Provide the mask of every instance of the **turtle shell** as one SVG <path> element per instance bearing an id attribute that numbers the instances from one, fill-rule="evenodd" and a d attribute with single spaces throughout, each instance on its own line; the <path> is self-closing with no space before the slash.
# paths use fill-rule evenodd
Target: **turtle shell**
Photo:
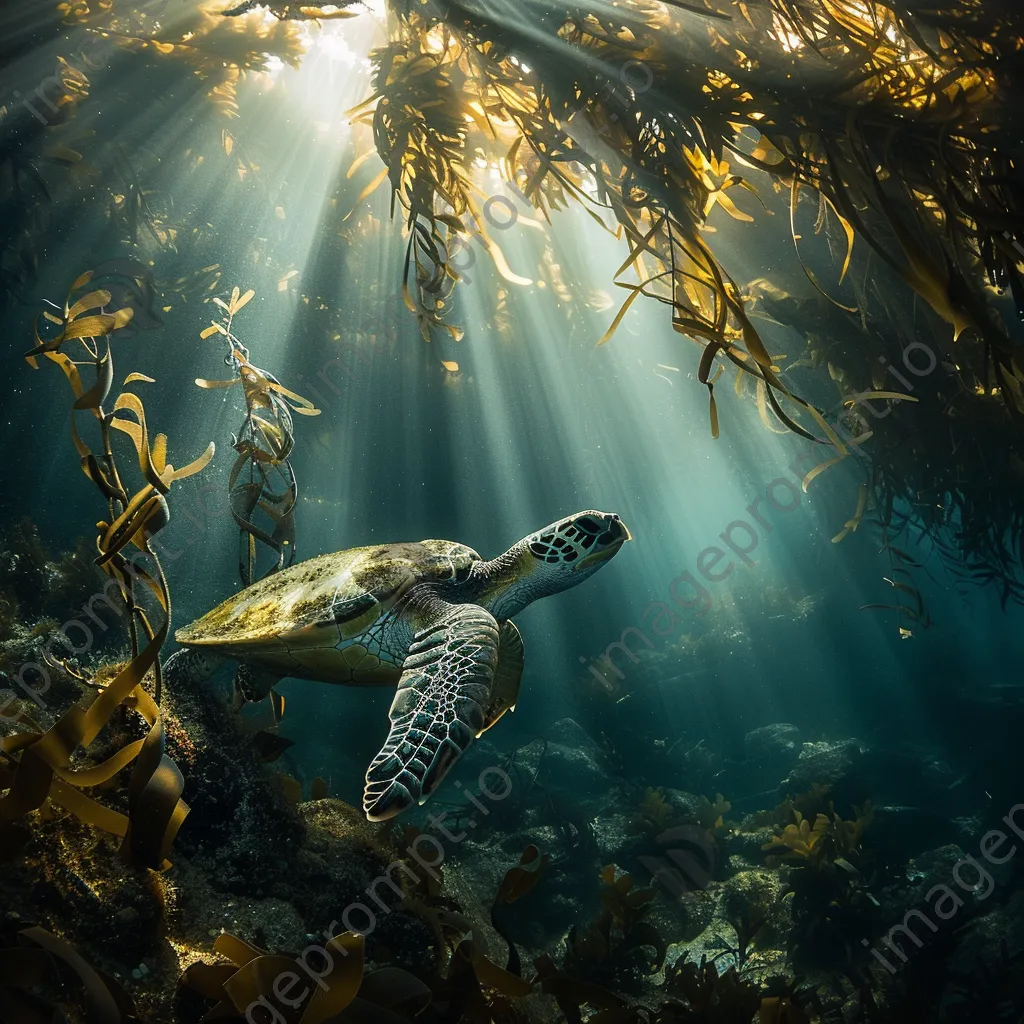
<path id="1" fill-rule="evenodd" d="M 395 684 L 406 652 L 381 647 L 379 630 L 367 637 L 367 631 L 393 608 L 413 585 L 432 582 L 440 584 L 464 577 L 480 555 L 466 546 L 448 541 L 429 540 L 418 542 L 367 546 L 314 557 L 265 578 L 229 598 L 196 621 L 175 632 L 176 641 L 186 646 L 203 647 L 250 663 L 268 671 L 329 682 L 373 684 Z M 410 621 L 407 633 L 409 638 L 422 624 Z M 405 608 L 398 616 L 411 614 Z"/>

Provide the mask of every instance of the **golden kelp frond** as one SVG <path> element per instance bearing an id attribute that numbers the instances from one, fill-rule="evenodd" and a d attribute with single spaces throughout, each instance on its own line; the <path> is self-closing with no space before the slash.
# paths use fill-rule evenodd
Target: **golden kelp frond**
<path id="1" fill-rule="evenodd" d="M 184 986 L 217 1003 L 207 1016 L 240 1018 L 255 1005 L 279 999 L 275 994 L 275 983 L 298 964 L 298 955 L 272 954 L 228 933 L 223 933 L 215 940 L 214 950 L 225 962 L 210 964 L 199 962 L 188 968 L 181 980 Z M 302 1006 L 302 1020 L 314 1024 L 328 1020 L 352 1004 L 364 983 L 364 938 L 357 933 L 346 932 L 330 938 L 325 947 L 329 969 L 318 986 L 307 988 Z"/>
<path id="2" fill-rule="evenodd" d="M 756 329 L 745 313 L 740 291 L 700 236 L 699 227 L 716 205 L 741 221 L 752 217 L 733 202 L 730 192 L 751 186 L 731 169 L 719 146 L 706 153 L 693 144 L 696 134 L 680 125 L 668 139 L 663 119 L 637 111 L 624 118 L 599 87 L 608 85 L 611 69 L 626 61 L 656 73 L 669 65 L 654 43 L 641 47 L 629 42 L 660 24 L 658 17 L 626 7 L 613 15 L 566 22 L 554 49 L 578 48 L 589 60 L 580 72 L 573 99 L 559 89 L 560 107 L 545 86 L 545 72 L 553 70 L 551 53 L 528 56 L 468 32 L 458 17 L 432 19 L 419 10 L 403 15 L 397 40 L 374 54 L 376 91 L 361 116 L 373 124 L 378 151 L 387 165 L 391 187 L 408 212 L 409 237 L 405 275 L 406 304 L 418 317 L 426 339 L 431 326 L 449 327 L 441 318 L 458 274 L 452 267 L 453 246 L 472 233 L 493 256 L 500 272 L 511 281 L 530 283 L 510 272 L 477 213 L 467 170 L 468 156 L 475 151 L 486 164 L 497 145 L 505 147 L 500 163 L 506 178 L 546 218 L 571 202 L 582 203 L 600 222 L 610 211 L 631 250 L 615 281 L 629 293 L 600 343 L 608 341 L 632 304 L 642 293 L 672 307 L 673 326 L 764 381 L 769 407 L 788 428 L 816 437 L 784 411 L 779 397 L 795 402 L 795 414 L 807 407 L 781 382 Z M 701 378 L 709 388 L 713 434 L 719 430 L 712 380 Z M 640 100 L 633 89 L 622 89 L 627 103 Z M 736 129 L 723 124 L 730 137 Z"/>
<path id="3" fill-rule="evenodd" d="M 285 1019 L 314 1024 L 341 1018 L 346 1009 L 353 1020 L 405 1021 L 413 1019 L 432 1006 L 447 1010 L 453 1005 L 472 1007 L 474 1021 L 515 1020 L 510 1000 L 530 994 L 532 983 L 496 965 L 484 955 L 482 944 L 474 926 L 456 908 L 437 909 L 437 919 L 451 945 L 449 963 L 425 981 L 397 967 L 383 967 L 365 973 L 365 941 L 362 935 L 350 931 L 334 936 L 325 945 L 324 969 L 319 985 L 309 987 L 294 1000 L 280 997 L 281 980 L 303 962 L 298 953 L 271 953 L 228 933 L 218 936 L 213 951 L 222 958 L 220 963 L 195 962 L 181 977 L 182 986 L 215 1003 L 206 1018 L 242 1019 L 256 1004 L 268 1009 L 279 1008 Z"/>
<path id="4" fill-rule="evenodd" d="M 110 1024 L 135 1021 L 137 1011 L 132 997 L 107 974 L 97 971 L 71 944 L 40 927 L 35 926 L 19 930 L 20 945 L 0 950 L 0 997 L 3 1001 L 5 1019 L 14 1022 L 29 1022 L 65 1018 L 71 1007 L 67 992 L 67 981 L 73 977 L 84 999 L 87 1019 Z M 60 994 L 52 1001 L 38 997 L 39 986 Z"/>
<path id="5" fill-rule="evenodd" d="M 723 798 L 723 794 L 717 793 L 713 802 L 702 796 L 696 814 L 696 820 L 702 827 L 711 832 L 725 827 L 724 817 L 731 809 L 731 803 Z"/>
<path id="6" fill-rule="evenodd" d="M 466 6 L 392 5 L 399 19 L 396 39 L 381 60 L 377 89 L 402 109 L 402 89 L 391 75 L 394 54 L 432 85 L 423 93 L 450 97 L 453 81 L 464 104 L 464 125 L 458 125 L 450 98 L 436 100 L 456 132 L 434 138 L 422 132 L 406 153 L 422 210 L 452 197 L 453 161 L 502 134 L 495 126 L 515 126 L 505 173 L 542 211 L 570 201 L 601 205 L 615 217 L 632 252 L 620 271 L 635 270 L 637 279 L 619 282 L 630 292 L 605 340 L 640 293 L 671 305 L 675 328 L 764 379 L 767 404 L 787 426 L 795 426 L 777 398 L 788 393 L 763 356 L 763 346 L 726 269 L 700 236 L 704 220 L 717 206 L 741 221 L 756 215 L 732 201 L 736 189 L 749 184 L 730 170 L 726 152 L 788 185 L 794 204 L 804 188 L 817 192 L 847 240 L 839 281 L 849 270 L 853 239 L 860 237 L 959 334 L 969 329 L 984 337 L 997 370 L 1019 384 L 1005 332 L 985 302 L 979 270 L 1024 301 L 1024 264 L 1008 243 L 1024 238 L 1024 223 L 1010 163 L 997 144 L 999 121 L 1006 113 L 1007 82 L 997 57 L 1014 52 L 1021 25 L 1017 16 L 961 17 L 956 3 L 922 21 L 901 5 L 834 0 L 750 0 L 728 18 L 696 16 L 691 5 L 626 4 L 600 12 L 552 11 L 552 25 L 532 35 L 509 19 Z M 395 158 L 394 136 L 376 140 L 385 162 Z M 408 201 L 409 187 L 392 168 L 392 186 Z M 413 104 L 405 114 L 425 120 L 434 115 Z M 519 176 L 527 156 L 534 168 Z"/>
<path id="7" fill-rule="evenodd" d="M 661 832 L 676 822 L 678 817 L 673 807 L 666 799 L 663 790 L 649 787 L 646 791 L 643 800 L 637 809 L 631 825 L 632 830 L 653 835 Z"/>
<path id="8" fill-rule="evenodd" d="M 239 527 L 241 541 L 239 571 L 243 584 L 248 585 L 256 580 L 256 544 L 262 543 L 276 554 L 276 564 L 270 567 L 268 574 L 291 564 L 296 556 L 295 515 L 299 488 L 289 459 L 295 444 L 292 412 L 315 417 L 321 413 L 306 399 L 286 388 L 272 375 L 252 363 L 247 349 L 233 333 L 234 318 L 256 294 L 251 289 L 243 293 L 235 286 L 228 301 L 215 296 L 213 300 L 222 310 L 222 317 L 201 332 L 201 338 L 222 337 L 228 346 L 227 363 L 237 375 L 226 380 L 195 379 L 197 386 L 206 389 L 228 388 L 241 384 L 246 406 L 246 418 L 233 444 L 237 457 L 230 474 L 228 487 L 232 514 Z M 258 510 L 270 520 L 270 532 L 253 523 Z M 247 469 L 248 480 L 241 479 Z"/>
<path id="9" fill-rule="evenodd" d="M 426 341 L 431 327 L 442 327 L 457 335 L 457 330 L 442 319 L 457 275 L 450 262 L 449 247 L 457 232 L 466 230 L 462 219 L 469 209 L 471 189 L 464 162 L 467 122 L 465 111 L 467 77 L 458 60 L 458 49 L 425 50 L 426 42 L 421 36 L 417 47 L 395 43 L 373 52 L 375 93 L 357 120 L 372 126 L 376 146 L 392 190 L 406 212 L 408 236 L 402 291 L 408 308 L 417 315 Z"/>
<path id="10" fill-rule="evenodd" d="M 848 871 L 856 871 L 849 858 L 858 856 L 864 830 L 873 822 L 874 813 L 869 802 L 862 808 L 854 808 L 854 820 L 844 821 L 830 805 L 828 813 L 818 813 L 813 824 L 794 808 L 792 812 L 795 821 L 761 847 L 766 851 L 785 850 L 783 854 L 773 854 L 766 859 L 770 867 L 785 862 L 792 862 L 820 869 L 835 865 Z"/>
<path id="11" fill-rule="evenodd" d="M 142 401 L 130 391 L 121 392 L 109 414 L 104 407 L 115 377 L 109 336 L 134 321 L 147 319 L 152 288 L 148 267 L 131 260 L 118 260 L 80 276 L 71 287 L 59 317 L 47 311 L 42 318 L 57 330 L 47 339 L 35 327 L 36 346 L 25 357 L 36 368 L 40 356 L 60 366 L 72 388 L 71 434 L 84 472 L 107 501 L 108 519 L 97 522 L 96 563 L 116 583 L 126 606 L 133 656 L 97 689 L 86 706 L 75 704 L 47 731 L 26 717 L 30 729 L 4 738 L 3 749 L 14 768 L 2 780 L 7 795 L 0 797 L 0 821 L 12 821 L 42 807 L 49 799 L 65 807 L 86 823 L 123 837 L 122 856 L 130 863 L 160 869 L 167 866 L 167 854 L 188 809 L 181 799 L 184 782 L 178 769 L 166 754 L 159 706 L 162 675 L 159 654 L 170 628 L 170 596 L 163 570 L 150 542 L 171 518 L 166 496 L 175 481 L 201 471 L 213 457 L 213 447 L 180 470 L 167 461 L 167 436 L 150 436 Z M 136 711 L 148 726 L 147 734 L 92 767 L 72 767 L 80 751 L 86 754 L 117 709 Z M 106 784 L 133 762 L 126 815 L 115 811 L 79 791 Z M 115 430 L 130 437 L 142 482 L 133 494 L 114 451 Z M 75 421 L 78 412 L 91 413 L 101 444 L 95 450 L 83 440 Z M 152 383 L 141 374 L 130 374 L 125 383 Z M 83 382 L 82 367 L 93 367 L 94 383 Z M 131 544 L 145 559 L 124 554 Z M 147 603 L 162 620 L 155 627 Z M 75 360 L 64 349 L 85 353 Z M 144 686 L 152 678 L 153 696 Z"/>
<path id="12" fill-rule="evenodd" d="M 337 3 L 321 4 L 317 3 L 309 4 L 296 3 L 291 0 L 244 0 L 236 6 L 221 12 L 226 17 L 238 17 L 259 8 L 265 10 L 280 20 L 310 20 L 314 21 L 344 19 L 356 17 L 362 12 L 358 9 L 354 11 L 345 8 L 354 4 L 362 6 L 359 0 L 341 0 Z"/>
<path id="13" fill-rule="evenodd" d="M 103 3 L 65 5 L 65 19 L 84 27 L 91 33 L 128 51 L 154 60 L 165 59 L 182 63 L 193 73 L 212 83 L 208 94 L 215 104 L 222 107 L 225 99 L 221 91 L 236 84 L 238 73 L 266 71 L 275 58 L 296 68 L 305 52 L 305 43 L 299 29 L 293 23 L 265 19 L 259 12 L 247 17 L 225 18 L 222 13 L 223 4 L 214 0 L 184 12 L 176 12 L 172 22 L 160 17 L 160 11 L 147 12 L 144 6 L 124 0 L 109 0 Z"/>
<path id="14" fill-rule="evenodd" d="M 762 421 L 830 444 L 841 459 L 878 432 L 869 476 L 835 538 L 849 536 L 869 507 L 883 520 L 903 500 L 933 535 L 953 529 L 949 562 L 963 579 L 997 583 L 1003 601 L 1024 599 L 1024 584 L 1015 547 L 1024 532 L 1024 518 L 1007 482 L 1021 476 L 1024 459 L 1015 430 L 1024 415 L 1024 371 L 1002 293 L 1024 314 L 1024 198 L 1013 99 L 1024 87 L 1018 58 L 1024 36 L 1024 8 L 946 0 L 924 12 L 899 0 L 747 0 L 741 5 L 712 4 L 718 17 L 693 12 L 694 4 L 625 3 L 593 10 L 564 5 L 548 9 L 543 24 L 526 25 L 514 7 L 392 1 L 392 42 L 378 54 L 377 104 L 393 93 L 398 110 L 405 85 L 389 78 L 392 57 L 444 80 L 439 108 L 455 135 L 434 137 L 420 130 L 404 164 L 418 169 L 413 182 L 390 181 L 426 220 L 411 239 L 406 278 L 425 336 L 458 275 L 449 272 L 473 208 L 464 183 L 474 164 L 496 166 L 545 219 L 569 203 L 580 205 L 625 243 L 616 283 L 625 293 L 600 342 L 608 342 L 641 295 L 667 305 L 674 329 L 700 345 L 698 380 L 707 387 L 711 433 L 717 435 L 724 414 L 715 376 L 726 362 L 737 371 L 737 392 L 754 395 Z M 729 270 L 731 254 L 714 248 L 706 219 L 723 213 L 740 224 L 763 216 L 750 176 L 774 208 L 788 203 L 797 260 L 830 312 L 817 322 L 807 355 L 781 367 L 773 363 L 753 317 L 755 297 L 740 289 Z M 838 384 L 838 403 L 874 390 L 878 419 L 847 433 L 797 395 L 794 372 L 803 368 Z M 912 396 L 883 369 L 911 344 L 948 352 L 955 339 L 957 352 Z M 834 270 L 810 265 L 809 221 L 832 252 Z M 405 135 L 375 138 L 381 155 L 401 169 Z M 455 181 L 468 213 L 438 228 Z M 405 116 L 411 128 L 433 116 L 426 88 Z M 989 449 L 996 453 L 997 473 L 982 471 Z M 842 353 L 832 338 L 844 316 Z M 972 438 L 983 432 L 984 454 Z"/>

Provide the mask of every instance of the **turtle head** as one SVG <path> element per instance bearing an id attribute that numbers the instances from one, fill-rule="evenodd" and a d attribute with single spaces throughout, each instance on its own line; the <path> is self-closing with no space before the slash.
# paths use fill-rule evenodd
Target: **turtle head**
<path id="1" fill-rule="evenodd" d="M 631 535 L 628 529 L 617 514 L 587 510 L 559 520 L 524 538 L 502 555 L 490 562 L 480 563 L 480 571 L 487 575 L 487 585 L 479 601 L 500 620 L 509 618 L 536 599 L 571 588 L 589 577 L 614 556 Z"/>

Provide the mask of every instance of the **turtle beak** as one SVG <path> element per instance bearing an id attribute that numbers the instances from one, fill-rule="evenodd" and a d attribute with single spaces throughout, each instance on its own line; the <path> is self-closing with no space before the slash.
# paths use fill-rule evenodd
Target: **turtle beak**
<path id="1" fill-rule="evenodd" d="M 631 532 L 623 521 L 618 516 L 613 514 L 609 517 L 603 537 L 609 538 L 608 543 L 620 545 L 633 539 Z"/>
<path id="2" fill-rule="evenodd" d="M 572 571 L 577 572 L 594 567 L 608 560 L 616 554 L 624 541 L 620 541 L 606 548 L 590 553 L 574 565 Z"/>

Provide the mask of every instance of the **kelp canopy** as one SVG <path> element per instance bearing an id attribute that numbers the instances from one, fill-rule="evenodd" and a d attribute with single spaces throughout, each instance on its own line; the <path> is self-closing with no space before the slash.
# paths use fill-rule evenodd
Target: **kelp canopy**
<path id="1" fill-rule="evenodd" d="M 559 209 L 580 205 L 619 238 L 621 305 L 600 342 L 610 341 L 627 310 L 640 298 L 665 304 L 667 324 L 702 348 L 697 378 L 709 388 L 711 431 L 720 428 L 714 385 L 725 368 L 735 372 L 736 391 L 755 400 L 765 424 L 835 446 L 836 457 L 860 462 L 866 488 L 841 537 L 870 510 L 882 522 L 887 545 L 909 523 L 928 533 L 960 574 L 999 582 L 1003 599 L 1022 599 L 1019 426 L 1024 406 L 1019 317 L 1024 311 L 1020 98 L 1024 11 L 1012 0 L 910 2 L 855 0 L 627 0 L 578 4 L 524 0 L 388 0 L 388 44 L 372 52 L 373 93 L 350 114 L 373 131 L 369 167 L 384 165 L 355 201 L 386 181 L 407 242 L 404 297 L 427 339 L 438 329 L 459 337 L 457 258 L 474 235 L 506 278 L 516 280 L 488 227 L 474 165 L 495 165 L 557 231 Z M 282 1 L 182 10 L 170 0 L 133 11 L 122 0 L 61 4 L 61 16 L 111 40 L 157 75 L 167 104 L 202 91 L 226 117 L 235 113 L 239 78 L 275 59 L 295 64 L 303 59 L 301 31 L 317 20 L 369 16 L 361 4 L 299 5 Z M 129 245 L 190 255 L 198 289 L 217 276 L 216 239 L 203 229 L 175 223 L 171 211 L 122 157 L 123 188 L 110 199 L 110 218 Z M 706 221 L 718 207 L 742 231 L 769 212 L 786 215 L 806 279 L 802 288 L 741 280 L 736 254 L 717 242 Z M 21 206 L 3 228 L 7 292 L 18 295 L 32 277 L 31 227 L 43 223 L 47 184 L 23 150 L 36 127 L 19 108 L 18 149 L 1 158 Z M 786 362 L 761 337 L 765 320 L 792 325 L 806 340 L 806 352 Z M 258 165 L 225 128 L 224 147 L 242 183 L 259 175 Z M 73 123 L 76 101 L 95 86 L 69 70 L 60 117 Z M 39 160 L 77 157 L 39 146 Z"/>
<path id="2" fill-rule="evenodd" d="M 1004 599 L 1020 597 L 1019 422 L 1024 406 L 1022 363 L 1012 313 L 1024 314 L 1021 140 L 1017 110 L 1024 12 L 1011 3 L 955 3 L 944 7 L 851 0 L 755 0 L 735 3 L 524 4 L 394 4 L 394 42 L 374 55 L 377 92 L 365 115 L 409 226 L 408 302 L 431 327 L 440 323 L 453 270 L 447 257 L 468 213 L 479 222 L 477 194 L 465 168 L 474 153 L 501 160 L 505 173 L 545 216 L 572 201 L 583 205 L 619 235 L 628 251 L 616 281 L 626 294 L 603 342 L 638 295 L 665 303 L 675 330 L 704 346 L 698 376 L 711 392 L 711 430 L 718 433 L 714 364 L 737 366 L 737 390 L 749 376 L 763 416 L 769 407 L 788 428 L 832 442 L 841 458 L 851 451 L 802 397 L 801 377 L 775 367 L 753 318 L 758 294 L 746 294 L 730 272 L 730 253 L 712 249 L 703 228 L 715 205 L 742 222 L 752 220 L 732 199 L 766 175 L 787 200 L 797 248 L 802 196 L 817 206 L 817 226 L 833 247 L 832 267 L 806 267 L 812 299 L 794 300 L 768 288 L 760 307 L 808 336 L 811 366 L 828 370 L 838 392 L 829 401 L 862 406 L 857 434 L 878 433 L 867 482 L 888 534 L 912 515 L 928 529 L 953 528 L 947 554 L 967 572 L 1001 580 Z M 915 345 L 943 369 L 915 389 L 921 404 L 879 423 L 918 382 L 904 367 Z M 912 322 L 898 313 L 911 295 L 931 314 Z M 904 371 L 896 385 L 886 371 L 891 362 Z M 827 397 L 815 381 L 805 389 Z"/>

